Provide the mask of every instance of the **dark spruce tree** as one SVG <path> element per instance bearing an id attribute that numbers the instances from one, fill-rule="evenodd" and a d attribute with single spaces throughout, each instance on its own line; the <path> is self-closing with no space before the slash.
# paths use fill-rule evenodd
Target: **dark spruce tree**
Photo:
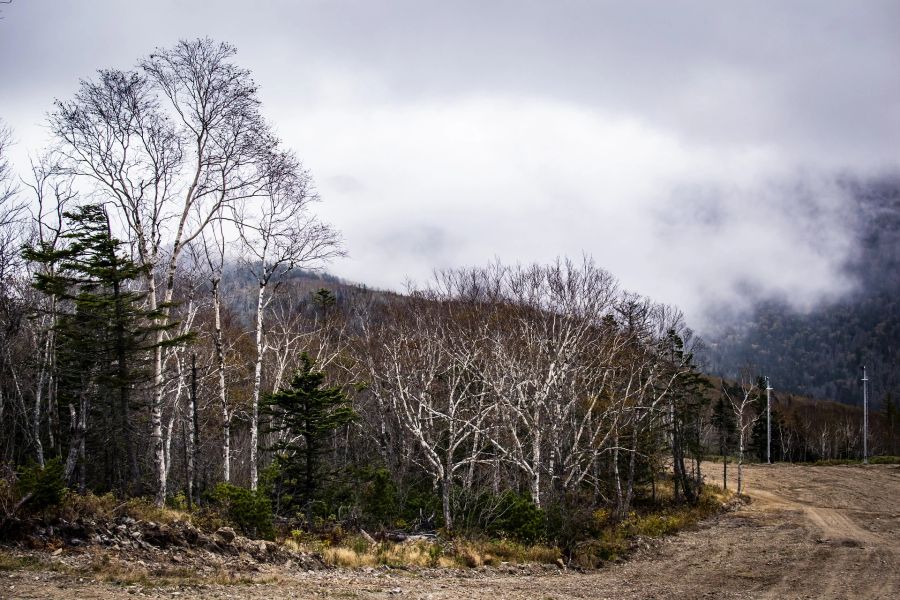
<path id="1" fill-rule="evenodd" d="M 39 245 L 24 249 L 24 258 L 46 266 L 35 275 L 33 287 L 56 298 L 58 312 L 54 326 L 59 409 L 70 417 L 64 475 L 71 484 L 75 481 L 83 492 L 90 478 L 91 486 L 98 489 L 116 489 L 122 493 L 137 493 L 136 486 L 140 480 L 139 453 L 132 425 L 136 407 L 133 399 L 135 387 L 148 380 L 146 368 L 158 314 L 145 308 L 145 293 L 134 284 L 145 272 L 121 250 L 121 242 L 112 236 L 108 215 L 102 205 L 90 204 L 64 214 L 68 228 L 66 248 L 56 249 Z M 180 343 L 184 339 L 173 339 L 169 343 Z M 86 456 L 92 457 L 89 465 Z"/>
<path id="2" fill-rule="evenodd" d="M 348 397 L 336 386 L 324 388 L 325 374 L 321 371 L 315 370 L 313 360 L 304 352 L 301 357 L 301 365 L 287 387 L 265 398 L 263 404 L 264 413 L 271 417 L 269 429 L 280 434 L 279 440 L 273 447 L 276 453 L 277 474 L 273 482 L 276 499 L 276 510 L 287 508 L 303 510 L 308 517 L 312 516 L 313 510 L 312 506 L 322 485 L 328 477 L 321 467 L 322 457 L 326 444 L 336 430 L 352 422 L 357 416 Z"/>
<path id="3" fill-rule="evenodd" d="M 658 353 L 664 360 L 665 370 L 658 379 L 662 382 L 666 382 L 668 399 L 667 412 L 668 441 L 671 445 L 674 499 L 692 504 L 699 500 L 702 485 L 701 462 L 705 449 L 702 443 L 702 432 L 708 399 L 706 391 L 710 386 L 706 378 L 695 365 L 693 353 L 685 347 L 685 340 L 673 329 L 659 342 Z"/>

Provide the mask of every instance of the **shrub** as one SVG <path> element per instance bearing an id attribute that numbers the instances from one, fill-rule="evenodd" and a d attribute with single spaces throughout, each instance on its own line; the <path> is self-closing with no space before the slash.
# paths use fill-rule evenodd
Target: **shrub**
<path id="1" fill-rule="evenodd" d="M 186 495 L 183 491 L 178 491 L 180 492 L 166 498 L 166 505 L 170 508 L 179 511 L 184 511 L 188 510 L 188 503 Z"/>
<path id="2" fill-rule="evenodd" d="M 363 514 L 377 522 L 382 523 L 388 522 L 397 512 L 397 505 L 396 488 L 387 469 L 381 468 L 362 473 L 361 504 Z"/>
<path id="3" fill-rule="evenodd" d="M 242 532 L 245 536 L 253 538 L 274 539 L 273 516 L 271 502 L 266 494 L 225 483 L 219 483 L 210 494 L 210 499 L 224 519 Z"/>
<path id="4" fill-rule="evenodd" d="M 595 510 L 593 499 L 587 494 L 574 491 L 547 505 L 545 511 L 547 522 L 547 540 L 560 546 L 569 555 L 574 547 L 585 540 L 598 536 L 603 528 L 607 525 L 610 518 L 609 511 L 605 509 Z"/>
<path id="5" fill-rule="evenodd" d="M 543 538 L 545 533 L 545 516 L 543 511 L 535 505 L 531 499 L 511 492 L 502 495 L 500 505 L 501 516 L 493 523 L 489 530 L 491 534 L 508 536 L 527 544 L 532 544 Z"/>
<path id="6" fill-rule="evenodd" d="M 99 519 L 106 519 L 113 518 L 119 503 L 115 495 L 110 492 L 101 496 L 97 496 L 89 490 L 86 494 L 67 494 L 61 504 L 58 516 L 68 520 L 73 521 L 79 518 Z"/>
<path id="7" fill-rule="evenodd" d="M 496 495 L 488 493 L 473 494 L 457 493 L 454 499 L 460 509 L 455 522 L 456 529 L 502 538 L 508 538 L 528 544 L 534 543 L 544 538 L 546 533 L 546 514 L 534 504 L 530 498 L 510 491 Z"/>
<path id="8" fill-rule="evenodd" d="M 39 511 L 59 505 L 67 491 L 65 480 L 63 463 L 56 457 L 47 461 L 43 468 L 35 464 L 18 469 L 18 487 L 21 497 L 31 494 L 27 504 L 29 508 Z"/>

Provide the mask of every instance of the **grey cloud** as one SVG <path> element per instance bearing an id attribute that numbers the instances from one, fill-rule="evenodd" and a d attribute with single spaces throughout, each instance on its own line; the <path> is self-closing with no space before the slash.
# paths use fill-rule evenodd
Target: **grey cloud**
<path id="1" fill-rule="evenodd" d="M 684 306 L 696 317 L 711 303 L 738 305 L 757 296 L 787 296 L 799 306 L 844 293 L 854 283 L 841 268 L 853 251 L 853 219 L 846 196 L 833 182 L 844 172 L 860 176 L 900 168 L 900 78 L 898 74 L 900 4 L 889 0 L 850 1 L 677 2 L 400 1 L 270 2 L 31 2 L 20 0 L 7 7 L 0 28 L 0 107 L 25 147 L 35 150 L 44 133 L 39 125 L 53 98 L 72 95 L 79 80 L 101 67 L 127 67 L 156 46 L 203 34 L 236 44 L 239 62 L 254 72 L 268 116 L 314 174 L 324 201 L 318 209 L 344 231 L 351 258 L 332 267 L 341 274 L 374 285 L 399 288 L 407 275 L 423 281 L 434 267 L 484 263 L 496 256 L 507 261 L 550 260 L 587 251 L 632 289 Z"/>
<path id="2" fill-rule="evenodd" d="M 339 193 L 346 194 L 359 194 L 365 191 L 365 184 L 357 178 L 350 175 L 345 175 L 341 174 L 328 177 L 326 181 L 330 188 Z"/>

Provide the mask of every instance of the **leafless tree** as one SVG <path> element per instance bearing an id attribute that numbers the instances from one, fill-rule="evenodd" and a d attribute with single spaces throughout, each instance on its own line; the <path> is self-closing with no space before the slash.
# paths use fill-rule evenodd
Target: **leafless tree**
<path id="1" fill-rule="evenodd" d="M 242 260 L 245 269 L 252 274 L 258 286 L 255 319 L 255 334 L 256 354 L 251 405 L 250 446 L 250 488 L 256 490 L 258 483 L 259 405 L 263 362 L 268 346 L 265 331 L 265 318 L 272 296 L 271 288 L 296 268 L 317 268 L 325 261 L 343 254 L 339 233 L 330 226 L 320 221 L 310 212 L 310 205 L 319 199 L 313 189 L 310 175 L 289 151 L 270 152 L 260 163 L 261 196 L 250 201 L 243 199 L 234 204 L 233 221 L 241 240 Z"/>
<path id="2" fill-rule="evenodd" d="M 203 270 L 210 284 L 211 306 L 213 314 L 213 327 L 212 336 L 215 353 L 217 392 L 221 416 L 222 447 L 222 474 L 224 482 L 231 483 L 231 426 L 234 410 L 229 404 L 226 380 L 226 346 L 222 323 L 222 282 L 226 259 L 226 248 L 227 242 L 224 225 L 226 220 L 220 213 L 198 237 L 195 245 L 199 246 L 197 263 L 203 265 Z"/>
<path id="3" fill-rule="evenodd" d="M 64 213 L 76 199 L 77 195 L 72 185 L 72 177 L 62 174 L 53 154 L 47 154 L 31 161 L 30 177 L 22 182 L 31 194 L 32 236 L 36 244 L 46 250 L 57 251 L 64 245 Z M 34 440 L 38 464 L 44 465 L 44 452 L 41 433 L 41 426 L 45 403 L 48 420 L 48 437 L 52 448 L 55 442 L 56 401 L 55 358 L 55 327 L 58 315 L 57 298 L 51 294 L 45 299 L 45 304 L 34 324 L 36 328 L 35 336 L 41 340 L 39 371 L 34 392 L 34 412 L 33 416 Z M 55 264 L 47 263 L 39 266 L 45 276 L 55 275 Z"/>
<path id="4" fill-rule="evenodd" d="M 234 47 L 206 39 L 179 42 L 173 49 L 157 49 L 133 71 L 102 70 L 96 80 L 84 81 L 72 101 L 58 101 L 49 121 L 68 170 L 114 204 L 133 241 L 139 262 L 150 267 L 146 283 L 150 308 L 160 312 L 154 363 L 154 396 L 151 406 L 151 434 L 157 485 L 156 503 L 162 504 L 166 496 L 167 480 L 163 427 L 165 376 L 165 326 L 171 323 L 176 274 L 183 249 L 206 228 L 225 206 L 260 194 L 264 179 L 258 162 L 276 145 L 260 115 L 255 85 L 248 72 L 233 65 Z"/>
<path id="5" fill-rule="evenodd" d="M 4 281 L 10 276 L 17 265 L 25 212 L 25 206 L 17 197 L 18 189 L 12 168 L 9 162 L 9 152 L 13 142 L 11 130 L 0 121 L 0 282 Z"/>
<path id="6" fill-rule="evenodd" d="M 753 409 L 759 389 L 756 379 L 748 367 L 741 371 L 740 379 L 736 386 L 730 389 L 728 385 L 723 384 L 722 391 L 732 408 L 736 419 L 739 446 L 737 482 L 737 493 L 741 495 L 743 488 L 742 470 L 746 445 L 753 427 L 760 415 Z"/>

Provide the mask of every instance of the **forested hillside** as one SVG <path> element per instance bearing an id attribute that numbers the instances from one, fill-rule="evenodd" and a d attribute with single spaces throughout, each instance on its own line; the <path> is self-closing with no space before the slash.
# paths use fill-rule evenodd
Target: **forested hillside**
<path id="1" fill-rule="evenodd" d="M 846 183 L 857 203 L 858 227 L 858 252 L 845 268 L 857 283 L 857 288 L 850 296 L 803 313 L 792 310 L 787 302 L 771 301 L 760 302 L 747 320 L 740 320 L 717 335 L 709 336 L 708 361 L 719 374 L 733 376 L 742 366 L 752 365 L 769 375 L 775 386 L 781 390 L 853 404 L 862 403 L 861 366 L 866 365 L 870 382 L 870 399 L 878 406 L 890 395 L 895 401 L 900 395 L 900 180 L 887 179 L 873 182 Z"/>
<path id="2" fill-rule="evenodd" d="M 263 120 L 251 75 L 234 64 L 234 47 L 200 38 L 155 51 L 130 71 L 104 70 L 56 105 L 47 122 L 54 142 L 17 186 L 0 142 L 0 534 L 67 497 L 145 498 L 146 504 L 208 510 L 252 536 L 274 537 L 273 515 L 286 524 L 282 533 L 353 528 L 415 528 L 549 543 L 569 551 L 588 546 L 591 566 L 606 550 L 591 543 L 622 534 L 637 511 L 710 508 L 701 462 L 712 452 L 742 461 L 759 448 L 765 384 L 758 371 L 741 370 L 731 381 L 710 381 L 695 363 L 696 338 L 678 309 L 622 289 L 616 278 L 589 259 L 442 270 L 428 284 L 404 293 L 375 292 L 320 274 L 343 250 L 341 234 L 316 216 L 313 177 Z M 805 416 L 809 405 L 787 401 L 776 406 L 777 459 L 800 460 L 859 457 L 861 441 L 858 414 L 834 409 Z M 895 448 L 893 415 L 884 415 L 869 446 L 877 453 Z M 891 242 L 879 237 L 868 242 L 874 248 Z M 814 351 L 798 348 L 795 361 Z"/>

